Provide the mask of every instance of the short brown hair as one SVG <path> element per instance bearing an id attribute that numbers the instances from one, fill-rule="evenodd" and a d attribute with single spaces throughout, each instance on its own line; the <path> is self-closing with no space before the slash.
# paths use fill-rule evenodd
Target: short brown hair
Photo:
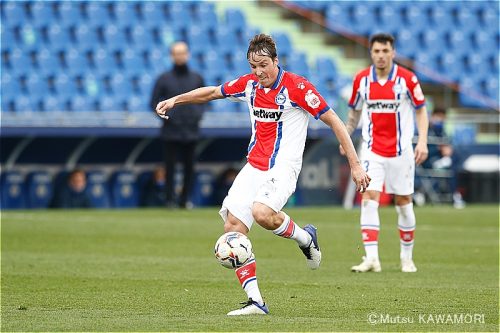
<path id="1" fill-rule="evenodd" d="M 376 34 L 375 34 L 370 37 L 369 44 L 370 49 L 371 49 L 374 43 L 377 42 L 384 44 L 389 43 L 393 49 L 394 47 L 395 38 L 390 34 L 384 33 L 378 33 Z"/>
<path id="2" fill-rule="evenodd" d="M 270 35 L 263 34 L 256 34 L 250 41 L 249 46 L 247 52 L 247 58 L 249 60 L 250 54 L 254 53 L 258 55 L 272 57 L 270 58 L 274 60 L 277 56 L 277 50 L 275 42 Z"/>

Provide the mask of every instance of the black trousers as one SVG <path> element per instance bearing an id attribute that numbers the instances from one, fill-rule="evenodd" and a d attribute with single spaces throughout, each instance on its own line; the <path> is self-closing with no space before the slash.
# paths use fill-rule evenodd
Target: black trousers
<path id="1" fill-rule="evenodd" d="M 180 162 L 182 164 L 183 174 L 183 180 L 182 191 L 178 203 L 181 207 L 185 207 L 193 184 L 196 141 L 190 141 L 186 142 L 182 141 L 164 141 L 165 151 L 166 186 L 166 198 L 167 204 L 175 204 L 175 169 L 176 163 Z"/>

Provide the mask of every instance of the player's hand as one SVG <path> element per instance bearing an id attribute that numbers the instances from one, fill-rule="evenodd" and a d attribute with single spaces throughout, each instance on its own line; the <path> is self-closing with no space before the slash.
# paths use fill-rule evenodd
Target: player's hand
<path id="1" fill-rule="evenodd" d="M 351 169 L 351 174 L 352 178 L 355 183 L 356 187 L 356 191 L 363 193 L 365 192 L 370 183 L 371 179 L 368 174 L 364 171 L 360 165 L 357 166 Z"/>
<path id="2" fill-rule="evenodd" d="M 417 143 L 415 147 L 415 152 L 414 150 L 415 157 L 415 161 L 416 165 L 420 165 L 421 164 L 427 159 L 428 155 L 428 149 L 427 144 L 423 143 Z"/>
<path id="3" fill-rule="evenodd" d="M 156 107 L 156 111 L 157 113 L 161 118 L 168 119 L 167 112 L 173 108 L 175 104 L 175 100 L 171 98 L 170 99 L 164 100 L 158 103 Z"/>
<path id="4" fill-rule="evenodd" d="M 343 149 L 342 145 L 339 145 L 339 151 L 342 156 L 345 156 L 346 154 L 345 150 Z"/>

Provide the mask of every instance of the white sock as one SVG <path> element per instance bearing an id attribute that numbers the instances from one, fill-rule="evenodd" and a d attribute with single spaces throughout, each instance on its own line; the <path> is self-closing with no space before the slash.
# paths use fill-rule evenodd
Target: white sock
<path id="1" fill-rule="evenodd" d="M 301 228 L 296 224 L 294 222 L 286 213 L 282 212 L 284 214 L 285 218 L 281 226 L 274 230 L 273 229 L 273 233 L 281 237 L 293 239 L 298 243 L 299 247 L 304 247 L 309 246 L 312 240 L 311 236 L 308 232 Z"/>
<path id="2" fill-rule="evenodd" d="M 398 214 L 398 226 L 400 234 L 400 259 L 412 259 L 412 255 L 414 243 L 414 233 L 416 226 L 416 220 L 413 208 L 413 203 L 411 203 L 401 206 L 396 206 L 396 210 Z"/>
<path id="3" fill-rule="evenodd" d="M 377 260 L 379 259 L 378 248 L 378 236 L 380 228 L 380 221 L 378 211 L 379 203 L 374 200 L 363 200 L 361 207 L 361 215 L 360 220 L 363 242 L 367 258 L 373 258 Z"/>
<path id="4" fill-rule="evenodd" d="M 234 270 L 240 283 L 247 295 L 249 298 L 263 306 L 264 302 L 259 289 L 257 280 L 256 275 L 256 265 L 255 258 L 252 258 L 248 263 L 241 267 Z"/>

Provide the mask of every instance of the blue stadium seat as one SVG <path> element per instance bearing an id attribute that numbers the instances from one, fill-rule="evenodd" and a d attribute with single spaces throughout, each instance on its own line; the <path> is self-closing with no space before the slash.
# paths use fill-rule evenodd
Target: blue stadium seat
<path id="1" fill-rule="evenodd" d="M 443 35 L 439 31 L 433 30 L 423 30 L 420 37 L 421 39 L 422 45 L 424 49 L 435 54 L 440 54 L 446 52 L 445 46 L 445 39 Z"/>
<path id="2" fill-rule="evenodd" d="M 22 49 L 28 51 L 36 51 L 37 48 L 42 44 L 42 40 L 40 34 L 40 32 L 34 27 L 30 25 L 23 25 L 20 30 L 20 34 Z"/>
<path id="3" fill-rule="evenodd" d="M 28 93 L 32 96 L 42 97 L 47 94 L 49 93 L 49 88 L 48 83 L 46 78 L 40 75 L 35 72 L 33 72 L 27 76 L 26 81 L 26 85 Z"/>
<path id="4" fill-rule="evenodd" d="M 309 69 L 308 65 L 306 61 L 306 56 L 304 53 L 300 52 L 294 52 L 287 58 L 285 70 L 287 70 L 304 77 L 309 77 Z"/>
<path id="5" fill-rule="evenodd" d="M 1 44 L 2 52 L 5 51 L 10 50 L 14 45 L 18 44 L 18 42 L 13 30 L 14 29 L 5 25 L 0 25 L 1 33 L 1 39 L 2 43 Z"/>
<path id="6" fill-rule="evenodd" d="M 233 73 L 234 78 L 250 72 L 250 66 L 247 59 L 246 54 L 246 52 L 239 50 L 241 51 L 237 51 L 232 54 L 231 61 Z"/>
<path id="7" fill-rule="evenodd" d="M 321 56 L 316 58 L 316 72 L 318 76 L 319 76 L 321 80 L 330 80 L 334 81 L 337 77 L 338 73 L 337 67 L 335 63 L 331 58 Z"/>
<path id="8" fill-rule="evenodd" d="M 141 96 L 133 95 L 127 99 L 127 110 L 134 113 L 137 112 L 152 112 L 148 104 L 149 104 L 149 99 L 145 96 Z"/>
<path id="9" fill-rule="evenodd" d="M 472 32 L 472 37 L 474 44 L 474 46 L 480 50 L 486 50 L 497 47 L 496 43 L 495 42 L 495 36 L 487 31 L 478 30 L 473 33 Z"/>
<path id="10" fill-rule="evenodd" d="M 79 49 L 84 50 L 90 50 L 98 45 L 99 41 L 96 29 L 92 27 L 85 24 L 82 24 L 75 28 L 75 36 L 77 44 Z"/>
<path id="11" fill-rule="evenodd" d="M 189 47 L 193 49 L 198 48 L 207 48 L 210 46 L 211 42 L 211 38 L 208 30 L 207 30 L 200 26 L 196 25 L 192 26 L 187 29 L 187 38 L 186 42 L 191 46 Z"/>
<path id="12" fill-rule="evenodd" d="M 396 40 L 395 46 L 397 54 L 399 54 L 409 58 L 413 58 L 416 50 L 416 46 L 415 46 L 418 41 L 418 36 L 414 34 L 412 30 L 405 28 L 401 28 L 395 36 Z"/>
<path id="13" fill-rule="evenodd" d="M 240 9 L 234 8 L 227 8 L 225 12 L 225 20 L 224 29 L 227 29 L 232 31 L 236 31 L 240 33 L 242 33 L 246 28 L 246 18 L 244 14 Z"/>
<path id="14" fill-rule="evenodd" d="M 9 54 L 9 58 L 10 72 L 14 75 L 18 76 L 25 75 L 33 71 L 34 68 L 32 60 L 28 52 L 18 48 L 13 48 Z"/>
<path id="15" fill-rule="evenodd" d="M 459 83 L 460 90 L 459 97 L 460 102 L 463 106 L 476 107 L 483 107 L 482 103 L 473 95 L 475 94 L 479 94 L 478 85 L 474 79 L 470 77 L 462 77 Z"/>
<path id="16" fill-rule="evenodd" d="M 101 48 L 99 48 L 94 50 L 93 57 L 93 63 L 95 67 L 96 74 L 102 76 L 109 75 L 113 73 L 119 68 L 117 63 L 115 54 L 111 51 Z"/>
<path id="17" fill-rule="evenodd" d="M 2 71 L 1 76 L 2 99 L 4 98 L 9 99 L 14 98 L 19 94 L 21 90 L 21 86 L 19 81 L 17 77 L 13 75 L 6 71 Z"/>
<path id="18" fill-rule="evenodd" d="M 143 96 L 149 96 L 152 92 L 155 82 L 155 77 L 153 77 L 150 73 L 146 72 L 138 76 L 138 86 L 140 91 Z"/>
<path id="19" fill-rule="evenodd" d="M 80 1 L 59 1 L 56 6 L 57 18 L 57 23 L 65 27 L 78 26 L 80 25 L 83 19 L 83 15 L 80 9 L 82 4 Z"/>
<path id="20" fill-rule="evenodd" d="M 66 99 L 61 96 L 54 96 L 48 95 L 50 96 L 46 96 L 43 100 L 43 110 L 47 112 L 59 112 L 66 111 L 69 109 L 66 105 Z"/>
<path id="21" fill-rule="evenodd" d="M 487 77 L 485 81 L 486 95 L 497 102 L 497 106 L 498 105 L 499 99 L 499 82 L 498 75 L 497 75 L 493 77 Z"/>
<path id="22" fill-rule="evenodd" d="M 103 32 L 104 40 L 106 47 L 110 50 L 121 50 L 122 48 L 126 48 L 128 43 L 126 34 L 124 29 L 117 25 L 113 24 L 109 24 L 104 27 Z"/>
<path id="23" fill-rule="evenodd" d="M 61 68 L 59 59 L 59 55 L 55 52 L 45 48 L 39 50 L 36 54 L 37 71 L 44 76 L 50 76 L 54 75 L 59 72 Z"/>
<path id="24" fill-rule="evenodd" d="M 129 77 L 119 73 L 115 73 L 111 78 L 111 89 L 114 95 L 114 96 L 118 96 L 125 97 L 130 96 L 133 92 L 133 85 Z"/>
<path id="25" fill-rule="evenodd" d="M 111 189 L 112 206 L 119 208 L 125 208 L 136 207 L 138 204 L 138 189 L 136 183 L 136 176 L 133 172 L 124 170 L 122 171 L 118 171 L 113 174 L 110 181 Z"/>
<path id="26" fill-rule="evenodd" d="M 63 72 L 62 72 L 55 76 L 55 77 L 53 81 L 54 87 L 57 94 L 64 97 L 65 98 L 71 98 L 75 95 L 76 95 L 78 91 L 77 86 L 73 78 Z"/>
<path id="27" fill-rule="evenodd" d="M 452 9 L 446 7 L 443 3 L 439 3 L 431 6 L 430 9 L 430 24 L 434 30 L 445 31 L 449 31 L 454 29 L 454 25 Z"/>
<path id="28" fill-rule="evenodd" d="M 382 3 L 379 7 L 380 17 L 380 21 L 377 25 L 383 27 L 384 30 L 393 34 L 399 31 L 404 25 L 402 12 L 402 8 L 403 4 L 399 2 L 394 2 L 390 4 L 392 5 L 387 5 Z"/>
<path id="29" fill-rule="evenodd" d="M 50 173 L 43 171 L 37 171 L 29 174 L 26 179 L 27 195 L 27 207 L 32 208 L 47 208 L 49 204 L 52 197 L 53 188 L 52 183 L 52 177 Z"/>
<path id="30" fill-rule="evenodd" d="M 212 33 L 218 28 L 218 18 L 215 12 L 213 3 L 203 2 L 199 2 L 195 8 L 195 18 L 197 23 L 202 29 Z"/>
<path id="31" fill-rule="evenodd" d="M 189 2 L 182 2 L 176 1 L 170 3 L 169 7 L 169 16 L 168 20 L 170 28 L 175 31 L 181 31 L 185 33 L 188 27 L 193 25 L 189 7 Z"/>
<path id="32" fill-rule="evenodd" d="M 482 29 L 487 31 L 491 33 L 498 33 L 499 11 L 498 5 L 496 1 L 492 1 L 489 3 L 494 5 L 490 6 L 485 3 L 479 14 L 480 20 L 482 27 Z"/>
<path id="33" fill-rule="evenodd" d="M 49 25 L 53 23 L 55 19 L 54 10 L 54 2 L 48 1 L 35 1 L 30 4 L 30 11 L 31 15 L 30 22 L 38 27 L 45 26 Z"/>
<path id="34" fill-rule="evenodd" d="M 105 89 L 102 84 L 101 80 L 93 74 L 89 74 L 85 75 L 82 80 L 83 88 L 84 91 L 86 96 L 94 98 L 101 96 L 105 93 Z"/>
<path id="35" fill-rule="evenodd" d="M 131 28 L 131 42 L 133 43 L 133 47 L 137 52 L 144 51 L 148 51 L 155 46 L 154 38 L 153 35 L 153 31 L 149 28 L 148 28 L 143 25 L 138 25 Z"/>
<path id="36" fill-rule="evenodd" d="M 71 111 L 76 112 L 84 112 L 95 111 L 94 105 L 92 100 L 85 96 L 78 95 L 74 95 L 69 101 L 69 104 Z"/>
<path id="37" fill-rule="evenodd" d="M 276 43 L 278 56 L 286 57 L 290 55 L 293 51 L 293 49 L 291 41 L 287 33 L 280 31 L 273 31 L 271 34 Z"/>
<path id="38" fill-rule="evenodd" d="M 86 190 L 90 198 L 91 203 L 93 208 L 108 208 L 110 205 L 110 198 L 108 186 L 108 179 L 105 173 L 97 170 L 87 172 L 87 186 Z"/>
<path id="39" fill-rule="evenodd" d="M 110 13 L 109 7 L 110 3 L 102 1 L 91 1 L 89 2 L 84 2 L 84 11 L 86 20 L 85 24 L 94 27 L 101 27 L 109 24 L 111 18 Z"/>
<path id="40" fill-rule="evenodd" d="M 374 4 L 371 2 L 366 2 L 361 5 L 354 6 L 352 15 L 353 21 L 350 25 L 351 25 L 356 33 L 366 36 L 368 36 L 374 32 L 379 26 L 379 25 L 374 14 Z"/>
<path id="41" fill-rule="evenodd" d="M 447 77 L 450 81 L 456 82 L 460 79 L 463 74 L 463 62 L 460 61 L 454 53 L 450 52 L 441 55 L 440 60 L 441 65 L 440 72 Z"/>
<path id="42" fill-rule="evenodd" d="M 119 2 L 115 2 L 112 8 L 113 15 L 115 20 L 115 23 L 120 26 L 133 26 L 137 24 L 139 20 L 138 9 L 138 2 L 127 2 L 121 1 Z"/>
<path id="43" fill-rule="evenodd" d="M 115 97 L 108 95 L 103 95 L 98 101 L 99 107 L 99 111 L 104 112 L 123 111 L 118 101 Z"/>
<path id="44" fill-rule="evenodd" d="M 65 67 L 65 72 L 69 75 L 74 76 L 78 76 L 85 75 L 90 69 L 90 65 L 85 52 L 75 48 L 67 48 L 63 54 L 63 59 Z"/>
<path id="45" fill-rule="evenodd" d="M 65 27 L 57 24 L 53 24 L 48 27 L 47 32 L 50 48 L 56 51 L 61 51 L 68 47 L 71 43 L 71 38 L 69 30 Z"/>
<path id="46" fill-rule="evenodd" d="M 140 10 L 142 18 L 142 24 L 148 27 L 153 27 L 158 25 L 158 22 L 164 22 L 166 19 L 164 6 L 163 2 L 151 1 L 145 2 L 140 2 Z"/>
<path id="47" fill-rule="evenodd" d="M 130 76 L 142 74 L 146 70 L 146 66 L 143 55 L 134 51 L 133 49 L 126 49 L 121 55 L 120 60 L 121 58 L 121 63 L 126 74 Z"/>
<path id="48" fill-rule="evenodd" d="M 211 171 L 207 170 L 204 170 L 196 172 L 195 177 L 191 199 L 194 206 L 209 206 L 213 204 L 214 189 L 215 177 Z M 241 104 L 239 103 L 230 103 L 233 104 Z"/>
<path id="49" fill-rule="evenodd" d="M 335 31 L 340 30 L 344 30 L 342 31 L 348 30 L 352 31 L 352 19 L 349 14 L 352 2 L 337 1 L 335 2 L 330 2 L 326 10 L 325 19 L 326 17 L 327 24 L 329 28 Z"/>
<path id="50" fill-rule="evenodd" d="M 24 25 L 27 21 L 27 15 L 25 10 L 26 2 L 7 1 L 3 4 L 2 21 L 4 21 L 1 23 L 9 27 L 20 26 Z"/>
<path id="51" fill-rule="evenodd" d="M 157 49 L 152 50 L 149 54 L 149 62 L 151 69 L 151 73 L 155 75 L 158 75 L 168 70 L 172 67 L 169 57 L 167 57 L 168 51 L 166 50 L 162 50 L 157 48 Z M 191 49 L 191 54 L 194 55 L 192 51 Z"/>
<path id="52" fill-rule="evenodd" d="M 458 6 L 456 13 L 456 20 L 455 24 L 457 28 L 463 31 L 477 31 L 481 29 L 480 20 L 479 16 L 477 11 L 470 7 L 465 5 L 466 6 Z M 466 3 L 468 2 L 464 2 L 464 4 Z"/>
<path id="53" fill-rule="evenodd" d="M 24 94 L 19 96 L 13 100 L 14 104 L 15 111 L 18 113 L 27 113 L 35 111 L 38 111 L 38 106 L 36 102 L 35 103 L 35 98 L 32 98 L 28 95 L 24 95 Z"/>
<path id="54" fill-rule="evenodd" d="M 7 171 L 0 174 L 0 187 L 1 199 L 0 201 L 2 209 L 18 209 L 25 208 L 26 204 L 26 194 L 24 190 L 24 175 L 19 172 L 15 171 Z"/>

